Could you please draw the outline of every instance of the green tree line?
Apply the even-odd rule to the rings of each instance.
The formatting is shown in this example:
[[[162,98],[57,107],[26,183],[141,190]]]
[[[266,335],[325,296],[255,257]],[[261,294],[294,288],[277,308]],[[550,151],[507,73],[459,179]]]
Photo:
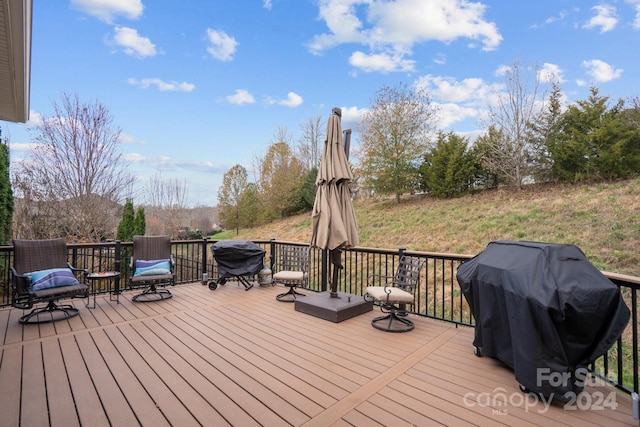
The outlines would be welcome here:
[[[529,183],[579,183],[618,180],[636,176],[640,170],[640,102],[636,99],[612,101],[591,86],[588,98],[563,107],[561,90],[558,82],[552,82],[550,91],[543,97],[539,96],[539,81],[532,87],[527,86],[527,69],[516,62],[506,77],[505,89],[496,104],[490,107],[485,132],[473,140],[454,131],[444,132],[435,128],[440,113],[428,93],[421,89],[400,84],[395,87],[383,87],[374,97],[359,126],[360,142],[354,174],[359,194],[393,195],[399,201],[402,194],[421,192],[440,198],[454,197],[473,191],[504,186],[519,188]],[[249,182],[247,168],[235,164],[225,175],[219,194],[219,212],[222,225],[227,229],[246,228],[309,210],[313,207],[317,170],[295,156],[294,147],[283,138],[270,146],[255,168],[259,173],[255,182]]]

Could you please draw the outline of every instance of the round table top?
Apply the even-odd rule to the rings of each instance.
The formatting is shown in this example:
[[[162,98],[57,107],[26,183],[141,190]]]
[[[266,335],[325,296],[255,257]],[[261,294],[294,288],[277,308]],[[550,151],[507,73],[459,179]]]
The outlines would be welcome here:
[[[120,273],[115,271],[108,271],[104,272],[99,272],[89,273],[88,278],[92,279],[111,278],[116,277],[120,275]]]

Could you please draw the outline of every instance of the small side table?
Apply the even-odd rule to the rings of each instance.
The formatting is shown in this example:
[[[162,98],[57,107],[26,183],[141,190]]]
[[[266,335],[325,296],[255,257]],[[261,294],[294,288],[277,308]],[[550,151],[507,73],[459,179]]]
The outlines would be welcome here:
[[[120,273],[115,271],[109,271],[105,272],[99,272],[91,273],[87,276],[89,281],[90,287],[90,292],[86,306],[89,308],[95,308],[96,306],[95,302],[96,300],[97,287],[101,281],[106,280],[114,281],[114,285],[113,292],[110,292],[110,301],[114,301],[113,297],[115,296],[115,300],[119,305],[119,297],[120,291],[119,287],[120,277]],[[93,306],[89,306],[89,302],[92,294],[93,296]]]

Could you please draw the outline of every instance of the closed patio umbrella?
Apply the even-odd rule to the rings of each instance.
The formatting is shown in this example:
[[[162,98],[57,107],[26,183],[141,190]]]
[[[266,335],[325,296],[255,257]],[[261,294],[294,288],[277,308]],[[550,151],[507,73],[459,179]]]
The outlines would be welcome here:
[[[340,108],[334,108],[328,121],[324,147],[316,182],[317,187],[312,216],[312,246],[330,250],[330,260],[333,265],[333,271],[331,283],[331,297],[337,297],[337,284],[338,270],[342,268],[341,259],[341,249],[356,246],[359,242],[357,224],[351,198],[351,191],[350,184],[353,178],[342,141],[341,118],[341,112]]]

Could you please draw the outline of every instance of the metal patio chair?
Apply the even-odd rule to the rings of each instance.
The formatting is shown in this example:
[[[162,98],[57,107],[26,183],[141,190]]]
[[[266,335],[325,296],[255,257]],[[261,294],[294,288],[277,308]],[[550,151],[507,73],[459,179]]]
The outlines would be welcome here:
[[[170,236],[140,236],[138,235],[133,237],[133,254],[131,260],[131,272],[130,281],[133,286],[144,285],[148,286],[143,292],[133,296],[132,300],[138,302],[148,302],[164,300],[173,297],[172,293],[166,289],[158,289],[158,286],[175,285],[175,264],[171,250]]]
[[[366,288],[365,299],[376,302],[385,315],[374,318],[371,322],[373,327],[386,332],[407,332],[414,329],[414,324],[411,320],[406,318],[407,314],[406,306],[415,304],[415,291],[419,287],[421,270],[424,264],[424,260],[420,258],[402,255],[395,276],[372,275],[368,277],[368,284]]]
[[[272,280],[273,284],[280,283],[289,288],[287,292],[279,294],[275,297],[278,301],[287,302],[294,302],[297,296],[304,296],[305,294],[295,291],[296,286],[304,286],[307,284],[309,275],[308,271],[309,267],[310,247],[306,246],[280,245],[278,251]]]
[[[24,310],[33,309],[19,319],[20,323],[46,323],[70,318],[79,314],[79,309],[70,304],[57,304],[60,299],[81,298],[89,298],[88,270],[75,268],[68,261],[67,245],[63,238],[40,240],[13,240],[14,252],[14,264],[11,268],[12,278],[12,306]],[[46,306],[34,307],[38,303],[46,303]]]

